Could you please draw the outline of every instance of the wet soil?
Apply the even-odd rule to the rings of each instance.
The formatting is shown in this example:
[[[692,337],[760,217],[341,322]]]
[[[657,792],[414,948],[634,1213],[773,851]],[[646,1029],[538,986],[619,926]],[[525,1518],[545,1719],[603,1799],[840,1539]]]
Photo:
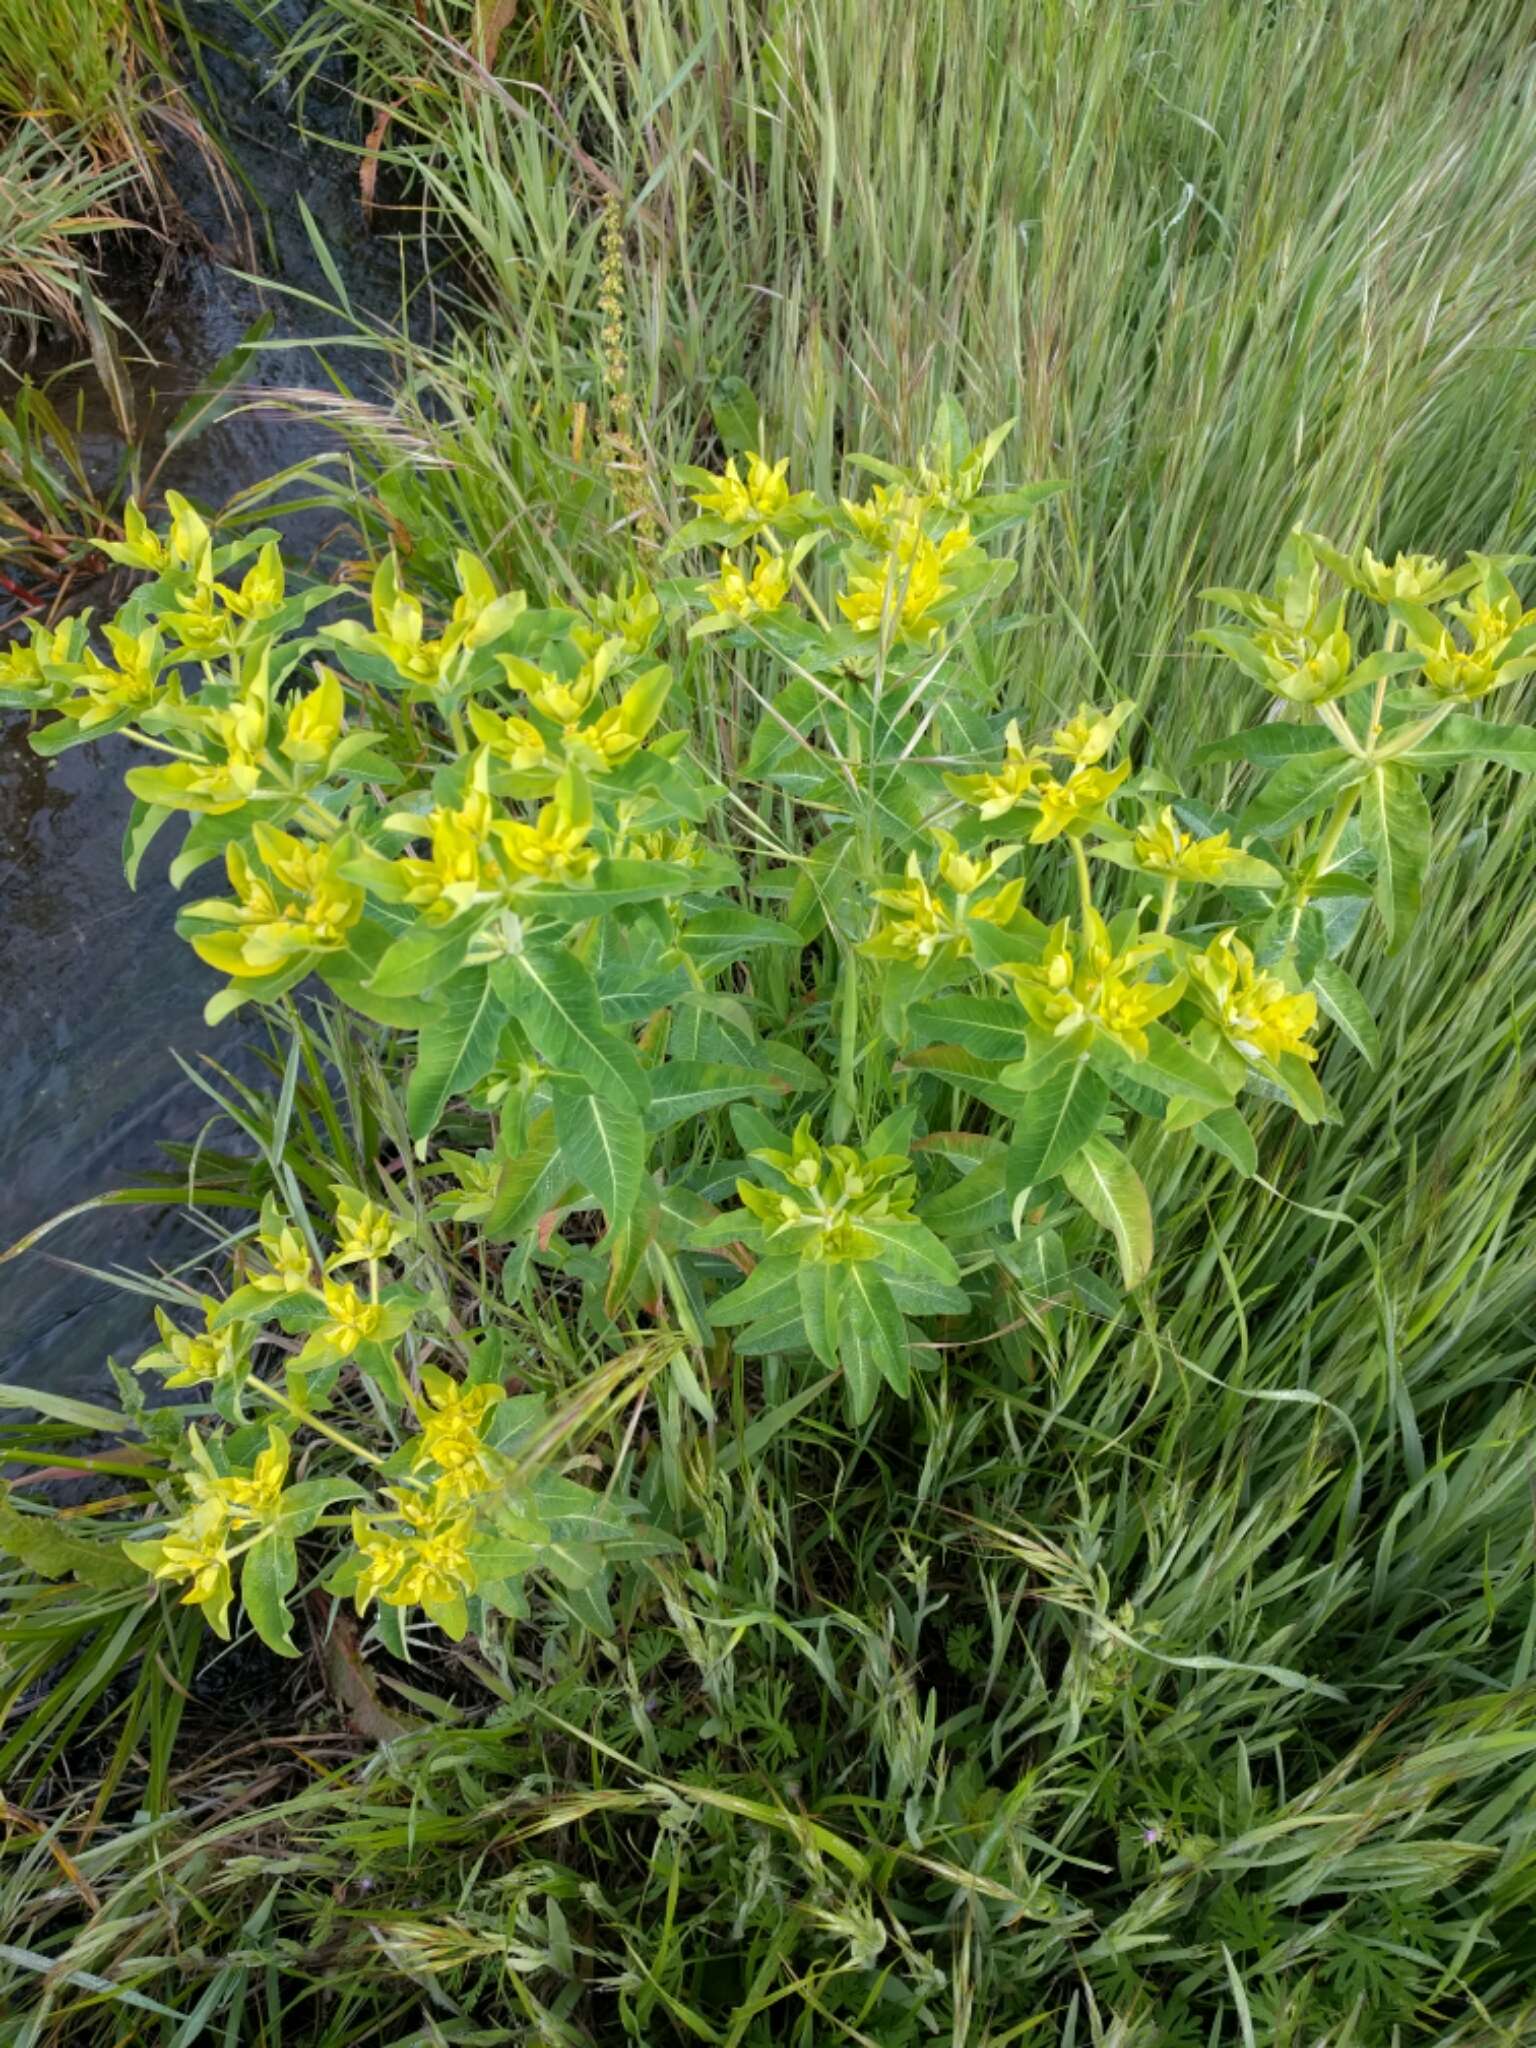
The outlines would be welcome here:
[[[79,749],[46,763],[29,751],[24,718],[0,718],[0,1013],[6,1057],[0,1064],[0,1250],[66,1208],[165,1167],[159,1141],[192,1139],[213,1109],[176,1061],[240,1057],[236,1027],[208,1032],[199,1013],[216,981],[172,931],[177,901],[164,876],[168,852],[147,862],[135,893],[123,881],[119,851],[130,802],[120,780],[130,757],[120,742]],[[303,222],[302,198],[343,278],[355,315],[394,323],[402,314],[401,245],[369,235],[358,198],[358,157],[331,145],[360,134],[358,113],[341,80],[311,85],[301,111],[274,80],[273,45],[230,5],[189,6],[215,99],[218,131],[249,185],[247,225],[229,220],[197,152],[172,138],[173,177],[189,230],[172,252],[142,242],[108,271],[107,291],[137,343],[124,343],[144,461],[152,463],[167,424],[265,309],[276,321],[248,387],[325,384],[317,355],[293,343],[338,332],[327,312],[270,288],[284,284],[328,301],[332,294]],[[150,1304],[79,1267],[146,1269],[196,1257],[198,1227],[177,1210],[113,1208],[73,1220],[0,1270],[0,1379],[77,1393],[102,1390],[108,1353],[127,1363],[148,1340]],[[158,480],[213,511],[239,491],[329,445],[322,426],[275,412],[237,411],[177,451]],[[25,358],[14,338],[11,363],[85,411],[85,453],[100,487],[109,488],[125,452],[100,384],[70,336],[43,336]],[[304,512],[283,521],[286,540],[300,558],[322,554],[335,537],[331,514]],[[376,389],[379,357],[327,346],[325,356],[357,391]],[[303,23],[305,0],[280,0],[262,19],[279,39]],[[111,589],[78,590],[79,601],[110,601]],[[266,287],[246,280],[253,252]]]

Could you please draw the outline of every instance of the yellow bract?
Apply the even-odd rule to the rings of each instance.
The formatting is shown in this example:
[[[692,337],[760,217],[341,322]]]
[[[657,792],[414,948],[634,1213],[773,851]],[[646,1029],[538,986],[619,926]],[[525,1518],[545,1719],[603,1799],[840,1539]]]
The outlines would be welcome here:
[[[276,1425],[268,1425],[267,1447],[256,1456],[250,1473],[219,1474],[213,1466],[194,1429],[188,1432],[192,1456],[187,1478],[196,1501],[200,1504],[218,1504],[232,1529],[264,1524],[277,1512],[286,1482],[291,1449],[288,1439]]]
[[[757,452],[747,451],[745,478],[739,473],[736,458],[727,459],[723,474],[713,479],[710,488],[693,493],[700,511],[735,525],[758,527],[771,522],[790,506],[790,494],[787,481],[788,457],[770,466]]]
[[[908,1159],[902,1154],[868,1155],[844,1145],[821,1146],[812,1135],[808,1116],[794,1129],[789,1152],[761,1148],[752,1153],[784,1178],[794,1192],[781,1194],[744,1179],[737,1182],[738,1197],[751,1214],[768,1227],[770,1239],[793,1230],[801,1258],[814,1263],[857,1261],[879,1256],[882,1241],[867,1228],[870,1223],[903,1221],[910,1218],[916,1190]]]
[[[906,868],[907,879],[899,888],[874,892],[876,903],[897,915],[883,919],[860,950],[873,959],[905,959],[922,965],[946,947],[952,947],[956,957],[968,957],[973,949],[965,921],[968,917],[1006,926],[1022,904],[1024,882],[1015,879],[990,896],[971,901],[972,895],[1020,850],[1017,846],[1002,846],[979,858],[961,853],[951,834],[938,830],[933,835],[940,846],[939,877],[953,893],[952,903],[943,903],[924,876],[918,854],[909,855]]]
[[[703,586],[702,594],[717,613],[744,619],[777,611],[788,598],[790,587],[789,558],[756,548],[755,563],[750,579],[730,555],[721,554],[719,576],[716,582]]]
[[[1312,1063],[1317,1057],[1316,1049],[1305,1041],[1317,1022],[1317,1002],[1310,993],[1291,991],[1276,973],[1256,966],[1252,950],[1229,929],[1218,935],[1203,953],[1190,957],[1190,971],[1204,992],[1224,1035],[1246,1058],[1275,1060],[1288,1053]]]
[[[74,701],[64,707],[66,714],[74,718],[83,732],[125,713],[141,711],[153,705],[159,693],[158,680],[163,661],[163,647],[160,633],[150,626],[135,635],[108,624],[102,629],[116,663],[115,668],[102,661],[93,650],[87,649],[74,682],[87,701],[77,708]]]
[[[1155,822],[1140,826],[1133,841],[1134,852],[1143,870],[1190,883],[1205,884],[1218,882],[1243,856],[1231,845],[1228,831],[1202,838],[1184,831],[1177,822],[1171,806],[1164,806]]]
[[[1515,633],[1536,622],[1536,611],[1522,611],[1518,598],[1509,590],[1495,599],[1483,591],[1474,592],[1468,605],[1454,604],[1448,607],[1467,632],[1468,645],[1459,645],[1448,627],[1435,620],[1435,631],[1408,629],[1408,645],[1423,655],[1423,681],[1440,696],[1470,703],[1536,668],[1536,660],[1527,655],[1510,658],[1509,647]]]
[[[1049,780],[1033,795],[1041,814],[1030,834],[1031,843],[1047,843],[1077,825],[1093,823],[1101,816],[1110,800],[1132,770],[1128,760],[1111,769],[1089,766],[1077,768],[1064,783]]]
[[[1158,936],[1136,941],[1117,954],[1103,919],[1094,911],[1085,913],[1085,932],[1075,932],[1066,920],[1054,927],[1040,963],[1011,963],[996,970],[1014,982],[1022,1002],[1036,1021],[1060,1038],[1087,1027],[1108,1037],[1134,1060],[1146,1059],[1150,1048],[1146,1027],[1178,1002],[1186,985],[1182,973],[1164,981],[1152,981],[1139,971],[1167,954],[1167,943]]]
[[[599,856],[584,844],[594,824],[590,802],[582,803],[567,779],[553,801],[541,808],[533,825],[517,820],[498,820],[492,827],[505,865],[515,877],[534,881],[579,882],[589,875]]]
[[[465,1388],[439,1373],[424,1377],[425,1394],[418,1412],[421,1428],[413,1463],[435,1465],[441,1474],[437,1490],[445,1501],[468,1499],[485,1490],[495,1477],[497,1456],[482,1440],[481,1433],[489,1412],[505,1397],[501,1386],[489,1382]]]
[[[945,781],[951,792],[977,808],[982,820],[990,821],[1006,814],[1022,802],[1030,800],[1039,784],[1049,776],[1045,752],[1024,746],[1017,720],[1009,722],[1005,736],[1005,757],[1000,769],[966,776],[946,774]]]
[[[874,634],[888,628],[897,638],[929,640],[940,630],[940,622],[931,616],[935,608],[953,593],[954,586],[943,581],[943,567],[953,549],[946,550],[954,535],[939,543],[919,533],[908,548],[895,547],[870,569],[850,571],[848,592],[837,594],[837,606],[857,632]]]
[[[345,703],[340,679],[327,667],[317,664],[316,673],[319,679],[314,689],[294,701],[289,709],[281,752],[296,763],[315,764],[327,760],[344,727]]]
[[[1107,712],[1099,712],[1087,703],[1081,703],[1075,715],[1055,731],[1046,752],[1064,757],[1080,768],[1098,763],[1109,751],[1120,727],[1136,708],[1134,702],[1125,699]]]
[[[1357,571],[1361,587],[1367,594],[1383,603],[1399,600],[1426,600],[1445,579],[1448,565],[1438,558],[1423,554],[1406,554],[1399,552],[1391,564],[1377,558],[1366,546],[1361,551]]]
[[[213,1499],[200,1502],[171,1525],[162,1538],[152,1541],[128,1541],[123,1544],[124,1553],[158,1580],[190,1580],[181,1604],[202,1606],[214,1631],[226,1639],[229,1634],[227,1617],[233,1591],[230,1569],[229,1524],[223,1502]]]
[[[270,1265],[270,1270],[254,1275],[248,1283],[265,1292],[281,1293],[302,1292],[309,1288],[312,1270],[310,1254],[302,1235],[285,1224],[275,1237],[264,1233],[258,1235],[257,1244]]]
[[[337,949],[346,943],[346,934],[362,915],[365,891],[340,877],[335,844],[314,845],[259,822],[253,828],[254,843],[267,872],[257,872],[239,845],[229,847],[225,865],[237,900],[211,899],[194,906],[190,915],[230,926],[229,930],[193,937],[194,948],[209,965],[240,979],[270,974],[305,953]]]
[[[404,901],[421,910],[427,923],[446,923],[476,902],[492,898],[500,892],[501,875],[489,843],[496,810],[488,789],[488,761],[483,753],[476,760],[458,807],[437,806],[426,819],[430,848],[429,856],[401,855],[394,865],[404,885]]]
[[[312,1339],[344,1358],[351,1356],[361,1344],[377,1336],[384,1321],[384,1311],[381,1304],[364,1299],[351,1284],[326,1279],[321,1286],[325,1314]]]
[[[376,1599],[397,1607],[421,1605],[451,1634],[463,1634],[465,1595],[475,1590],[477,1579],[467,1551],[475,1530],[472,1514],[455,1512],[455,1504],[438,1490],[423,1495],[391,1488],[395,1526],[381,1528],[354,1511],[353,1540],[365,1563],[353,1594],[361,1613]]]
[[[400,588],[395,557],[386,557],[375,573],[371,590],[372,632],[353,619],[340,621],[324,629],[333,642],[386,658],[407,681],[427,691],[451,689],[462,672],[465,657],[507,631],[526,608],[526,596],[519,591],[498,597],[488,572],[475,557],[462,550],[455,559],[460,587],[447,630],[438,638],[427,634],[423,607],[419,599]]]
[[[1341,627],[1319,638],[1303,631],[1278,630],[1260,635],[1255,642],[1273,689],[1289,701],[1304,704],[1326,702],[1343,691],[1355,662],[1349,634]]]
[[[200,1299],[205,1331],[196,1335],[181,1330],[158,1305],[154,1312],[162,1343],[137,1359],[135,1371],[155,1370],[164,1374],[166,1388],[179,1388],[238,1377],[246,1364],[246,1345],[238,1325],[215,1330],[212,1326],[222,1304],[210,1295]]]
[[[327,1263],[333,1269],[352,1262],[381,1260],[388,1257],[398,1245],[411,1235],[410,1226],[403,1219],[364,1196],[358,1190],[339,1184],[332,1189],[338,1198],[335,1216],[335,1233],[339,1244]]]

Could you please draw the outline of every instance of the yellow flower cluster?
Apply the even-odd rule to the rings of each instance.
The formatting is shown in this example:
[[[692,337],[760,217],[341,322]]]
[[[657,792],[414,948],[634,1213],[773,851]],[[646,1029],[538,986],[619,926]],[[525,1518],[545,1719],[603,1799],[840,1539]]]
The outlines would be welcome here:
[[[859,950],[874,959],[903,960],[921,965],[948,951],[953,958],[969,958],[973,950],[966,920],[976,919],[1006,927],[1022,904],[1024,883],[1017,878],[990,895],[976,898],[975,893],[1020,851],[1017,845],[999,846],[978,859],[961,853],[952,835],[938,830],[933,835],[940,848],[938,875],[951,894],[945,903],[925,875],[917,852],[908,856],[905,882],[897,888],[877,891],[873,900],[888,913]]]
[[[269,1425],[266,1448],[258,1454],[249,1473],[220,1473],[193,1429],[188,1432],[190,1455],[188,1479],[194,1501],[159,1539],[126,1541],[123,1551],[155,1579],[187,1583],[181,1604],[202,1606],[213,1629],[228,1638],[228,1612],[233,1594],[231,1565],[245,1543],[232,1547],[231,1538],[241,1531],[265,1529],[279,1511],[290,1459],[290,1444],[281,1430]]]
[[[208,899],[193,906],[187,915],[229,928],[193,937],[193,948],[209,965],[238,979],[267,975],[305,956],[340,948],[364,911],[364,890],[340,874],[344,852],[336,842],[314,844],[258,821],[251,830],[265,873],[257,869],[237,842],[226,853],[226,871],[237,900]]]
[[[1192,884],[1215,884],[1244,861],[1242,854],[1231,846],[1229,831],[1201,837],[1185,831],[1177,822],[1171,805],[1162,808],[1155,821],[1143,824],[1134,835],[1133,848],[1140,867],[1147,872]]]
[[[1014,983],[1022,1003],[1036,1021],[1059,1038],[1084,1030],[1104,1036],[1134,1060],[1145,1060],[1150,1050],[1146,1027],[1179,1002],[1187,982],[1181,972],[1155,982],[1142,971],[1153,961],[1167,958],[1169,944],[1157,935],[1141,939],[1116,952],[1104,919],[1087,909],[1080,934],[1065,921],[1054,927],[1039,963],[1010,963],[996,970]]]
[[[740,1179],[736,1194],[750,1213],[769,1228],[770,1239],[793,1232],[802,1260],[827,1263],[857,1261],[879,1256],[882,1242],[866,1227],[872,1223],[900,1221],[910,1218],[916,1190],[906,1156],[899,1154],[868,1156],[846,1145],[821,1146],[811,1133],[809,1117],[802,1118],[792,1136],[790,1152],[764,1148],[753,1152],[787,1182],[788,1192],[780,1193]]]
[[[1085,704],[1040,747],[1026,746],[1016,720],[1006,728],[1004,758],[999,768],[968,775],[947,774],[944,781],[952,794],[976,808],[982,820],[993,821],[1022,804],[1040,813],[1030,835],[1031,843],[1046,843],[1071,830],[1101,821],[1113,796],[1132,771],[1128,760],[1109,770],[1099,765],[1134,706],[1128,700],[1103,713]],[[1057,758],[1066,760],[1072,769],[1064,781],[1057,780],[1050,763]]]
[[[1292,991],[1275,972],[1257,966],[1251,949],[1229,929],[1218,935],[1203,953],[1192,956],[1189,968],[1225,1038],[1247,1058],[1273,1061],[1288,1053],[1310,1063],[1317,1059],[1316,1049],[1306,1041],[1317,1020],[1317,1001],[1310,993]]]

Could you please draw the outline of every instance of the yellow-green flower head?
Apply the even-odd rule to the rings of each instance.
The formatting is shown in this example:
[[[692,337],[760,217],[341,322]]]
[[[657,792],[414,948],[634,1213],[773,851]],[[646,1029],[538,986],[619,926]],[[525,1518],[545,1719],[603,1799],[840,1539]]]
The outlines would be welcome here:
[[[15,641],[0,650],[0,688],[53,692],[59,684],[45,674],[45,664],[65,665],[73,676],[82,666],[70,657],[71,625],[67,622],[54,632],[33,622],[28,642]]]
[[[138,1358],[134,1370],[161,1372],[167,1388],[189,1387],[207,1382],[234,1381],[243,1375],[247,1363],[248,1337],[237,1325],[215,1330],[213,1324],[222,1304],[211,1296],[200,1297],[205,1329],[197,1335],[181,1330],[158,1305],[153,1312],[162,1342]]]
[[[737,1195],[749,1212],[768,1227],[770,1239],[792,1233],[802,1259],[837,1263],[877,1256],[881,1241],[861,1224],[910,1218],[916,1187],[905,1155],[867,1155],[847,1145],[820,1146],[812,1135],[808,1116],[797,1125],[788,1153],[769,1148],[752,1152],[784,1180],[788,1191],[781,1194],[744,1180],[737,1181]]]
[[[298,764],[318,764],[327,760],[342,732],[345,716],[345,701],[340,678],[324,664],[316,664],[316,673],[319,679],[314,689],[292,701],[280,752]]]
[[[584,786],[569,776],[563,778],[552,802],[541,808],[533,825],[519,820],[499,820],[491,827],[500,849],[502,862],[516,885],[526,882],[579,883],[589,877],[599,855],[585,844],[595,818]]]
[[[490,848],[496,808],[489,790],[489,756],[483,748],[474,760],[458,806],[436,806],[425,819],[430,849],[428,856],[402,855],[392,864],[404,889],[404,900],[423,912],[428,923],[446,923],[476,902],[491,900],[500,893],[501,876]],[[402,812],[387,823],[419,833],[422,820]]]
[[[776,612],[785,602],[790,592],[790,566],[787,556],[772,554],[760,547],[755,549],[755,564],[750,579],[730,555],[721,554],[719,578],[713,583],[703,586],[702,592],[716,613],[744,620],[756,615]]]
[[[848,591],[837,595],[838,608],[857,632],[873,634],[889,631],[897,638],[920,642],[931,640],[941,629],[941,623],[931,614],[955,589],[941,577],[946,558],[939,545],[925,535],[917,535],[910,550],[893,549],[870,569],[850,571]]]
[[[1366,594],[1383,603],[1395,600],[1433,601],[1433,596],[1447,576],[1448,566],[1443,560],[1424,554],[1398,553],[1391,565],[1377,558],[1368,546],[1361,550],[1358,567],[1360,586]]]
[[[1084,933],[1075,932],[1067,920],[1054,927],[1040,963],[1012,963],[1000,970],[1014,982],[1022,1002],[1035,1020],[1058,1037],[1067,1037],[1085,1028],[1104,1035],[1135,1060],[1146,1059],[1149,1049],[1147,1026],[1180,1001],[1186,979],[1179,974],[1166,981],[1153,981],[1140,972],[1152,961],[1166,956],[1167,942],[1157,937],[1138,941],[1116,954],[1103,918],[1091,911],[1086,914]]]
[[[270,974],[302,954],[339,949],[346,943],[346,934],[362,915],[365,892],[337,872],[342,854],[336,842],[314,845],[258,821],[251,833],[266,874],[254,868],[240,844],[232,844],[226,853],[226,870],[237,900],[210,899],[193,906],[189,914],[230,928],[193,937],[194,950],[210,965],[239,979]]]
[[[844,498],[840,503],[851,524],[868,545],[888,552],[906,535],[919,530],[932,501],[905,485],[875,485],[869,498],[862,503]]]
[[[1216,884],[1244,858],[1231,845],[1229,832],[1202,837],[1187,832],[1178,824],[1171,806],[1164,806],[1155,821],[1143,824],[1137,831],[1132,845],[1140,866],[1145,871],[1192,884]]]
[[[201,1501],[171,1525],[159,1540],[136,1540],[123,1543],[124,1552],[157,1580],[189,1581],[181,1604],[203,1606],[211,1626],[223,1638],[229,1634],[227,1617],[233,1590],[230,1570],[229,1527],[224,1505],[216,1499]]]
[[[137,500],[129,499],[124,512],[124,538],[122,542],[97,541],[98,548],[117,563],[159,574],[171,566],[169,552],[160,538],[149,525]]]
[[[473,555],[461,550],[456,558],[460,588],[447,629],[439,638],[428,635],[422,602],[400,587],[398,566],[393,556],[386,557],[375,573],[371,590],[372,631],[355,620],[343,620],[324,628],[326,636],[344,646],[383,657],[418,691],[436,692],[451,687],[462,674],[467,656],[505,633],[526,608],[526,597],[521,591],[498,596],[488,571]]]
[[[1536,656],[1511,652],[1512,636],[1536,622],[1536,611],[1523,611],[1518,598],[1507,584],[1497,596],[1485,588],[1472,591],[1469,602],[1448,607],[1465,632],[1467,645],[1459,644],[1449,627],[1423,617],[1408,624],[1407,644],[1423,656],[1422,680],[1441,697],[1470,703],[1536,669]]]
[[[356,1510],[353,1516],[353,1540],[365,1563],[354,1592],[359,1611],[364,1613],[375,1598],[395,1607],[422,1606],[438,1618],[461,1616],[464,1596],[476,1589],[476,1575],[467,1553],[475,1527],[472,1514],[453,1514],[452,1504],[436,1493],[426,1495],[391,1489],[394,1527],[378,1527]]]
[[[1078,767],[1088,767],[1100,762],[1110,750],[1119,729],[1135,709],[1134,702],[1127,700],[1116,704],[1109,712],[1099,712],[1086,703],[1081,703],[1075,715],[1054,732],[1046,753],[1064,757]]]
[[[351,1284],[325,1279],[321,1290],[324,1307],[324,1316],[315,1333],[321,1345],[342,1358],[350,1357],[361,1344],[378,1337],[385,1321],[385,1311],[381,1304],[367,1300]]]
[[[439,1472],[438,1493],[444,1500],[455,1501],[472,1499],[492,1484],[499,1468],[496,1453],[482,1441],[485,1422],[492,1409],[505,1398],[503,1388],[491,1382],[467,1387],[428,1367],[423,1374],[425,1394],[418,1411],[421,1427],[413,1464],[435,1466]]]
[[[618,849],[619,856],[628,860],[645,860],[695,867],[705,864],[710,849],[692,826],[648,831],[625,831],[621,836]]]
[[[524,692],[533,711],[561,728],[583,719],[611,674],[627,659],[628,649],[621,637],[608,638],[599,645],[573,678],[563,679],[518,656],[502,655],[497,657],[510,683]]]
[[[671,670],[660,664],[642,675],[624,694],[619,703],[604,710],[591,723],[566,725],[562,734],[562,752],[565,763],[586,774],[607,775],[635,758],[661,711],[670,687]]]
[[[257,1245],[268,1262],[268,1270],[253,1275],[248,1283],[263,1291],[277,1294],[302,1293],[309,1289],[312,1273],[310,1253],[302,1235],[285,1223],[275,1232],[264,1231],[257,1237]]]
[[[87,649],[78,671],[77,686],[84,693],[85,703],[76,708],[76,700],[64,708],[74,718],[83,732],[127,712],[138,712],[154,706],[160,694],[159,677],[163,662],[163,644],[159,631],[149,626],[135,635],[110,624],[102,628],[116,666],[105,663],[93,650]]]
[[[282,606],[285,595],[285,570],[277,543],[270,541],[263,545],[254,563],[243,578],[238,591],[221,584],[214,586],[220,600],[229,613],[244,621],[257,622],[268,618]]]
[[[951,793],[977,808],[980,818],[989,822],[1010,812],[1020,803],[1032,801],[1036,790],[1049,774],[1046,753],[1024,746],[1017,721],[1010,721],[1005,733],[1005,757],[999,770],[970,775],[945,774],[945,782]]]
[[[642,576],[623,582],[614,594],[597,593],[581,601],[591,625],[573,627],[570,636],[574,643],[590,656],[608,638],[619,637],[631,655],[642,655],[653,642],[663,621],[660,601]]]
[[[334,1184],[333,1191],[337,1198],[335,1217],[336,1250],[327,1262],[329,1268],[336,1269],[348,1263],[386,1259],[411,1233],[410,1225],[394,1213],[369,1199],[358,1190],[344,1184]]]
[[[1305,1041],[1317,1022],[1317,1002],[1310,993],[1291,991],[1276,973],[1257,967],[1251,949],[1230,929],[1218,935],[1203,952],[1190,958],[1190,970],[1225,1038],[1248,1059],[1274,1061],[1288,1052],[1308,1062],[1316,1061],[1316,1049]]]
[[[460,646],[474,650],[486,645],[506,631],[527,609],[526,593],[519,591],[498,595],[492,578],[482,562],[468,551],[460,550],[456,556],[456,569],[461,592],[454,603],[444,641],[446,649],[457,650]]]
[[[187,1478],[197,1503],[218,1505],[231,1529],[263,1525],[277,1513],[286,1482],[291,1450],[288,1438],[275,1424],[268,1426],[266,1448],[259,1453],[248,1473],[221,1474],[215,1469],[194,1429],[187,1432],[193,1458]]]
[[[1283,629],[1259,635],[1255,642],[1274,692],[1293,703],[1312,704],[1330,700],[1343,692],[1354,665],[1354,653],[1349,633],[1341,627],[1321,637]]]
[[[971,917],[1006,926],[1022,903],[1023,882],[1016,879],[988,897],[974,895],[1020,850],[1016,845],[998,847],[980,858],[961,853],[952,835],[938,830],[933,835],[940,848],[939,879],[953,894],[950,902],[943,901],[925,878],[917,853],[908,856],[905,882],[898,888],[875,892],[875,903],[894,915],[883,918],[860,950],[870,958],[926,963],[948,947],[956,958],[970,957],[973,947],[965,921]]]
[[[709,488],[693,493],[700,512],[750,530],[770,524],[791,507],[791,496],[787,481],[788,457],[771,465],[755,451],[746,452],[746,475],[739,474],[736,457],[727,460],[723,474],[713,478]]]
[[[519,774],[534,774],[547,769],[550,764],[550,749],[543,735],[531,720],[513,714],[501,715],[471,700],[466,707],[468,718],[476,738],[497,759],[504,762]]]
[[[1131,771],[1130,761],[1123,761],[1111,770],[1096,766],[1077,767],[1064,784],[1049,779],[1034,794],[1033,800],[1041,813],[1029,836],[1032,843],[1046,843],[1069,831],[1101,821],[1112,798]]]

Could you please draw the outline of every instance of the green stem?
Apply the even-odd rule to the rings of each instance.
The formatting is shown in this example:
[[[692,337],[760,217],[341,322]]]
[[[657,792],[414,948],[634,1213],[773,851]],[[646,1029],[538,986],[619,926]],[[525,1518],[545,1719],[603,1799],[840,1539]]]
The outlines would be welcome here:
[[[831,1134],[834,1142],[843,1142],[855,1125],[858,1102],[856,1075],[859,1017],[859,994],[856,956],[850,947],[843,952],[842,969],[838,1073],[831,1119]]]
[[[1161,934],[1167,932],[1175,906],[1177,893],[1177,877],[1169,876],[1164,879],[1159,915],[1156,929]]]
[[[260,1378],[252,1378],[247,1384],[264,1395],[276,1405],[298,1421],[320,1433],[353,1455],[378,1468],[382,1468],[385,1461],[324,1421],[311,1411],[301,1408],[285,1394]]]
[[[1094,909],[1091,876],[1086,850],[1082,840],[1074,836],[1071,843],[1077,874],[1080,913],[1084,937],[1088,933],[1090,917]]]
[[[1358,791],[1352,788],[1346,791],[1337,799],[1327,825],[1309,864],[1312,882],[1321,879],[1336,849],[1356,803]],[[1311,885],[1302,884],[1293,916],[1289,939],[1294,943],[1302,916],[1311,896]]]

